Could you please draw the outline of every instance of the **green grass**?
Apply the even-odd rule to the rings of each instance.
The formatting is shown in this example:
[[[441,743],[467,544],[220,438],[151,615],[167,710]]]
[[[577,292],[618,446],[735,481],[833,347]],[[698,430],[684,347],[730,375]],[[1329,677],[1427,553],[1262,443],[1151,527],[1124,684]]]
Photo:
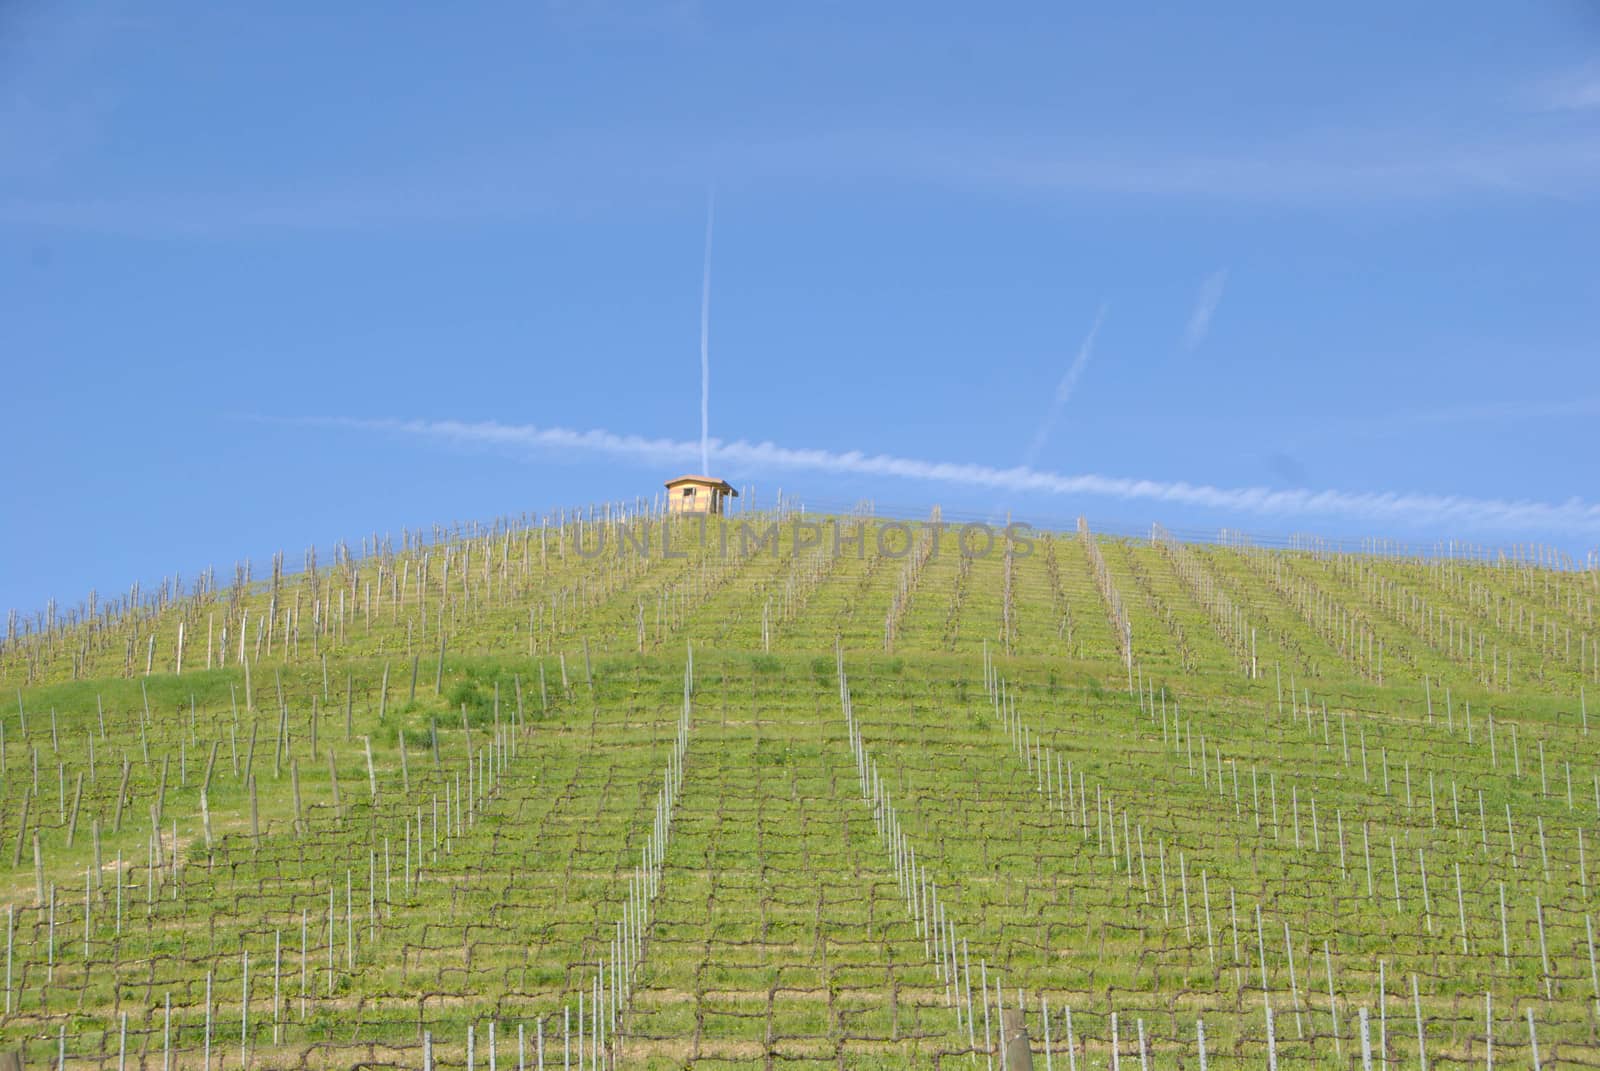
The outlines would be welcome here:
[[[1035,1052],[1043,1052],[1040,998],[1050,1002],[1053,1060],[1064,1060],[1066,1006],[1079,1056],[1107,1066],[1113,1012],[1125,1061],[1142,1022],[1156,1067],[1196,1066],[1195,1021],[1204,1018],[1212,1067],[1265,1067],[1265,1003],[1273,1005],[1282,1066],[1357,1067],[1356,1010],[1386,1011],[1390,1057],[1415,1062],[1415,975],[1432,1066],[1482,1062],[1485,993],[1494,1001],[1496,1055],[1505,1067],[1526,1064],[1530,1007],[1546,1066],[1595,1060],[1597,1003],[1586,928],[1595,912],[1600,759],[1578,694],[1594,684],[1592,573],[1194,546],[1195,574],[1147,541],[1099,541],[1133,630],[1134,664],[1125,664],[1079,537],[1043,538],[1008,570],[999,556],[964,563],[947,549],[908,584],[905,559],[781,552],[725,559],[680,530],[681,558],[562,557],[537,527],[455,542],[429,547],[260,585],[194,595],[21,637],[0,649],[0,686],[22,705],[1,715],[0,868],[12,927],[10,1011],[0,1018],[0,1045],[52,1060],[63,1027],[71,1064],[116,1066],[124,1014],[130,1065],[160,1066],[168,1000],[181,1065],[199,1065],[210,976],[216,1064],[239,1064],[244,961],[249,957],[251,1066],[421,1065],[425,1031],[441,1066],[464,1066],[469,1026],[483,1067],[491,1020],[502,1066],[513,1066],[518,1025],[558,1062],[562,1025],[606,956],[651,828],[682,702],[686,650],[694,648],[692,723],[660,881],[613,1050],[621,1067],[973,1067],[968,1028],[926,952],[851,754],[834,663],[842,650],[859,731],[901,825],[980,977],[1026,995]],[[1237,625],[1215,613],[1218,591],[1254,631],[1259,674],[1252,680]],[[1040,754],[1076,781],[1070,804],[1038,770]],[[201,785],[211,750],[210,846],[201,819]],[[249,680],[237,661],[239,620],[248,620]],[[1383,644],[1383,683],[1357,634]],[[159,803],[162,865],[156,867],[151,807]],[[884,624],[906,584],[891,651]]]

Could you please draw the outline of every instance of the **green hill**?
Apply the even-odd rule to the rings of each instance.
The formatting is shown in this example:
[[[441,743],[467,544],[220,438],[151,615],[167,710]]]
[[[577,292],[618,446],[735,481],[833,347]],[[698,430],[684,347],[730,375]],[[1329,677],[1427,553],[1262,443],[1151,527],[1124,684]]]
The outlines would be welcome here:
[[[1491,560],[1140,539],[845,517],[745,515],[699,523],[591,513],[365,541],[326,560],[97,599],[14,623],[0,651],[0,684],[16,705],[0,714],[0,846],[7,934],[2,1048],[25,1050],[29,1064],[112,1067],[538,1067],[660,1068],[998,1068],[1001,1025],[1023,1004],[1034,1067],[1202,1067],[1234,1066],[1362,1067],[1362,1016],[1372,1058],[1417,1067],[1420,1027],[1429,1067],[1462,1063],[1531,1066],[1533,1029],[1544,1067],[1595,1063],[1600,992],[1593,945],[1600,762],[1584,692],[1600,679],[1594,607],[1600,576],[1497,555]]]

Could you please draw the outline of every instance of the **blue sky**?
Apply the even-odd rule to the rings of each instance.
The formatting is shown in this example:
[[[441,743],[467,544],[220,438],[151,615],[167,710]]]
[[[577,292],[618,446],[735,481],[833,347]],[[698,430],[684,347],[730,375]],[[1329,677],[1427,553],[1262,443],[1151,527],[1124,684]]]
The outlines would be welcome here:
[[[1595,426],[1599,426],[1600,17],[1582,3],[1157,7],[1013,6],[978,22],[970,5],[571,4],[452,8],[424,5],[30,4],[0,5],[0,360],[7,445],[0,604],[24,610],[182,571],[419,525],[655,494],[663,477],[699,467],[701,326],[708,206],[714,196],[708,335],[712,468],[766,500],[779,488],[821,508],[868,497],[889,506],[1171,528],[1557,544],[1580,556],[1600,542]]]

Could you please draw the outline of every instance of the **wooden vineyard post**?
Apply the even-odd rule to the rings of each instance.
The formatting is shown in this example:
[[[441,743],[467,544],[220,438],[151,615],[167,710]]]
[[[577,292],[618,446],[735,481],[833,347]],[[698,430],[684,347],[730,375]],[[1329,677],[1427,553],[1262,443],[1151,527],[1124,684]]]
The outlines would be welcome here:
[[[66,845],[69,850],[73,846],[82,797],[83,783],[83,774],[81,771],[77,774],[70,814],[70,821],[68,829]]]
[[[396,732],[400,757],[403,790],[409,793],[409,776],[406,745],[405,740],[405,733],[403,729],[397,729]]]
[[[442,631],[440,637],[440,644],[436,668],[435,691],[436,696],[442,695],[442,679],[443,667],[446,650],[446,640]]]
[[[1024,1006],[1003,1009],[1001,1014],[1002,1028],[1002,1066],[1008,1071],[1032,1071],[1032,1057],[1030,1040],[1026,1024]]]
[[[124,756],[122,767],[121,778],[115,805],[113,828],[113,833],[120,833],[124,806],[127,796],[128,783],[131,771],[130,761]],[[23,825],[26,826],[26,812],[27,796],[24,800],[24,808]]]

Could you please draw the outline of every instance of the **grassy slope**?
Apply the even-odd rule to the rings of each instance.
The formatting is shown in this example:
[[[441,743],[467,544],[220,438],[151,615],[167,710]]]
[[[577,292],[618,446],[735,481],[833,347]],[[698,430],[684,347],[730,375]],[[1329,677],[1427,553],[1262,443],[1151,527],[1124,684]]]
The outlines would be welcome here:
[[[965,563],[947,546],[912,579],[869,535],[861,558],[802,550],[723,558],[679,531],[680,558],[577,554],[537,529],[481,536],[167,605],[29,638],[0,652],[0,681],[21,703],[5,717],[0,869],[13,915],[11,1006],[0,1035],[43,1060],[65,1025],[72,1055],[114,1065],[123,1013],[132,1050],[158,1062],[169,994],[178,1047],[199,1051],[209,973],[221,1052],[238,1061],[244,956],[250,953],[252,1062],[344,1066],[360,1058],[418,1066],[423,1029],[438,1037],[442,1061],[462,1063],[467,1026],[557,1034],[607,949],[650,824],[681,698],[684,651],[696,649],[694,722],[664,875],[618,1051],[623,1066],[967,1066],[967,1034],[929,962],[859,789],[837,696],[833,649],[843,647],[861,731],[973,963],[1035,1002],[1073,1006],[1076,1038],[1103,1054],[1116,1010],[1124,1046],[1142,1019],[1161,1067],[1193,1056],[1194,1018],[1204,1015],[1213,1056],[1261,1065],[1263,965],[1287,1063],[1337,1065],[1327,975],[1336,993],[1338,1052],[1349,1063],[1356,1006],[1377,1007],[1379,961],[1387,979],[1391,1052],[1415,1052],[1409,977],[1416,974],[1434,1060],[1481,1051],[1483,993],[1493,993],[1501,1058],[1518,1059],[1532,1005],[1545,1057],[1595,1058],[1595,1002],[1587,940],[1600,781],[1576,696],[1593,678],[1591,576],[1195,547],[1200,566],[1255,629],[1260,677],[1170,553],[1142,541],[1100,541],[1134,631],[1136,699],[1081,541],[1064,536],[1012,562],[1010,608],[1000,556]],[[1070,806],[1037,769],[1043,753],[1082,780]],[[1384,643],[1384,681],[1344,627],[1353,618]],[[984,689],[986,651],[1016,708],[1014,721]],[[210,849],[200,819],[200,787],[213,746]],[[447,843],[441,829],[459,794],[478,799]],[[160,800],[164,867],[153,868],[152,806]],[[1441,621],[1485,634],[1478,659]],[[884,623],[901,588],[907,591],[891,652]],[[242,618],[251,672],[235,664]],[[185,631],[184,672],[174,674],[179,623]]]

